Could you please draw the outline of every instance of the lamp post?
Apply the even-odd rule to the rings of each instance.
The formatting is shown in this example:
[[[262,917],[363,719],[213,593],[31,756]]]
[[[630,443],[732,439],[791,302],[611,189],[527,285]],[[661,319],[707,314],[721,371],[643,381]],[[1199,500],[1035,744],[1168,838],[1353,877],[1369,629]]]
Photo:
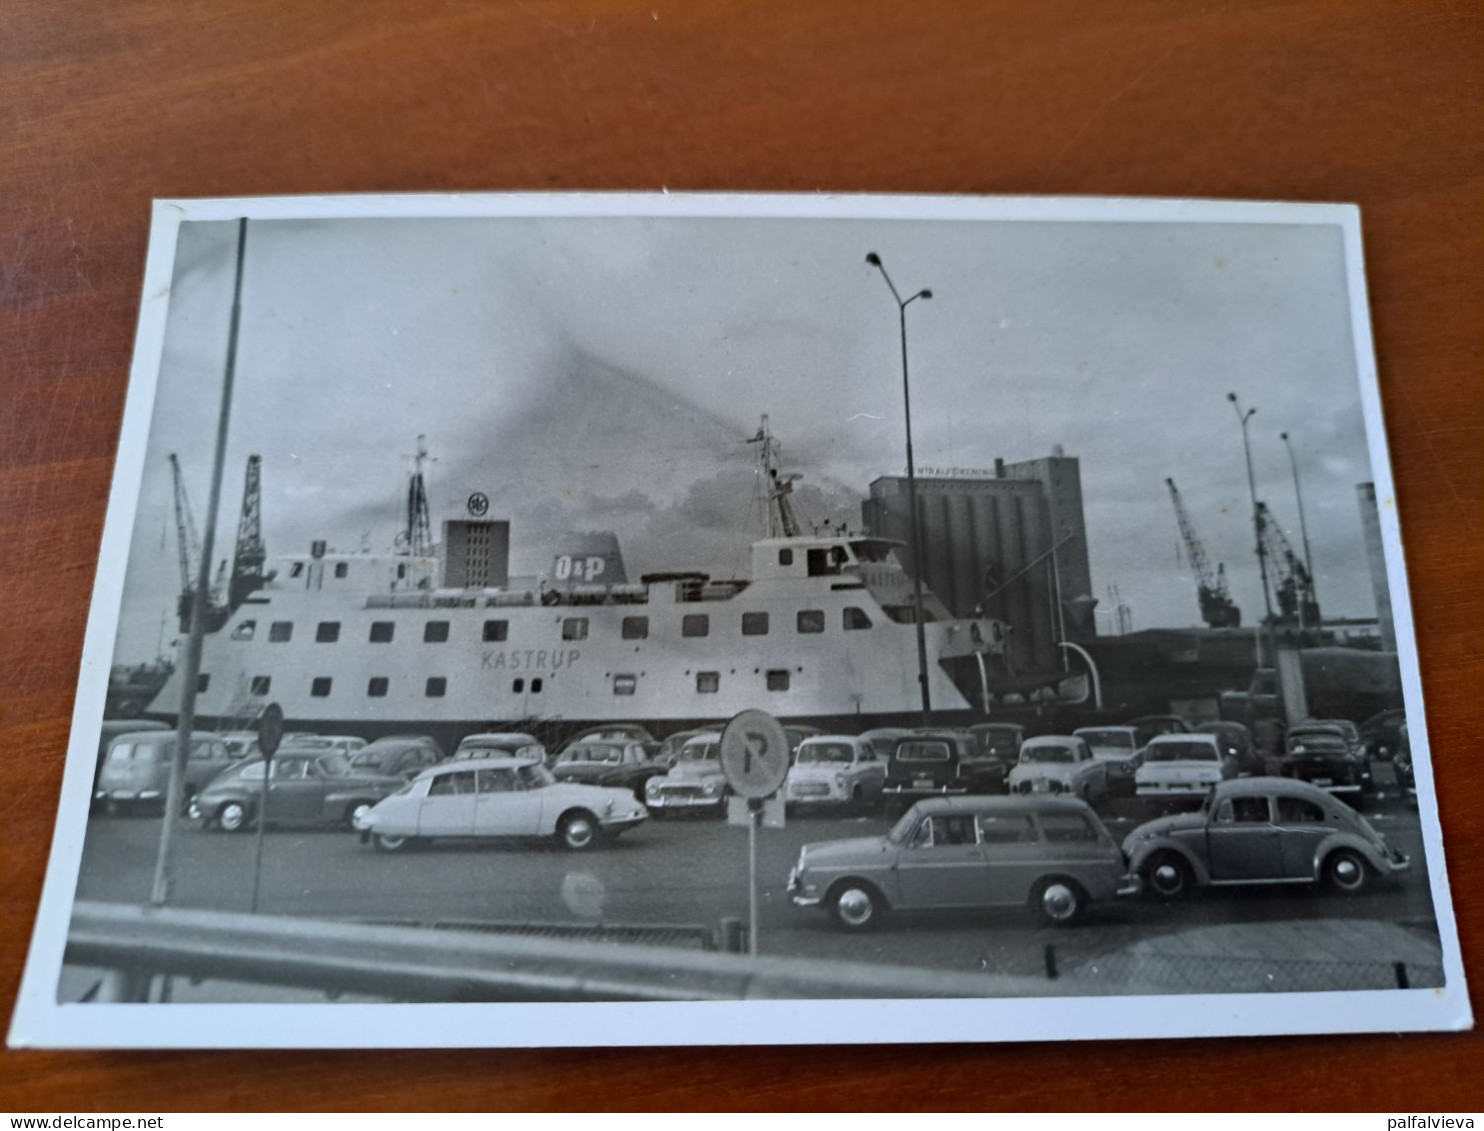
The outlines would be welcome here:
[[[1273,615],[1266,563],[1266,550],[1264,541],[1262,514],[1258,506],[1248,430],[1248,423],[1257,410],[1251,407],[1244,413],[1235,393],[1229,393],[1227,398],[1234,406],[1242,431],[1250,498],[1252,504],[1254,531],[1266,613],[1266,624],[1272,625]]]
[[[1289,434],[1285,431],[1280,434],[1289,455],[1297,502],[1304,553],[1304,562],[1308,577],[1309,596],[1317,607],[1317,595],[1314,584],[1314,573],[1307,530],[1298,469]]]
[[[904,300],[893,283],[880,258],[874,251],[866,255],[866,262],[880,272],[898,306],[902,357],[909,509],[909,519],[912,535],[914,586],[914,613],[923,721],[923,727],[931,727],[931,706],[929,689],[922,589],[924,572],[921,533],[919,528],[912,435],[907,340],[905,315],[907,307],[918,299],[932,299],[931,289],[922,289]]]

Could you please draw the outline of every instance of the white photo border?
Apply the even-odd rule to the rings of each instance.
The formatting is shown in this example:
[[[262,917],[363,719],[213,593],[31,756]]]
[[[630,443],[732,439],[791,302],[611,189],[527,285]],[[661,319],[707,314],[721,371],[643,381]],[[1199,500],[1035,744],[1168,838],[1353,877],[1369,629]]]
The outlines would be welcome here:
[[[250,1047],[554,1047],[1075,1040],[1468,1029],[1472,1019],[1448,883],[1425,723],[1409,727],[1429,885],[1443,951],[1444,986],[1434,989],[1335,992],[905,1000],[851,1000],[700,1003],[324,1004],[63,1004],[56,996],[81,861],[96,749],[122,604],[124,569],[99,566],[93,588],[56,827],[29,955],[7,1042],[14,1047],[177,1048]],[[1381,406],[1365,281],[1359,211],[1354,205],[1196,200],[848,195],[660,194],[460,194],[323,196],[158,200],[154,204],[136,342],[100,553],[100,564],[128,559],[163,348],[179,227],[187,221],[395,218],[635,218],[1152,223],[1161,222],[1338,226],[1343,237],[1354,352],[1386,559],[1407,718],[1425,720],[1410,600]]]

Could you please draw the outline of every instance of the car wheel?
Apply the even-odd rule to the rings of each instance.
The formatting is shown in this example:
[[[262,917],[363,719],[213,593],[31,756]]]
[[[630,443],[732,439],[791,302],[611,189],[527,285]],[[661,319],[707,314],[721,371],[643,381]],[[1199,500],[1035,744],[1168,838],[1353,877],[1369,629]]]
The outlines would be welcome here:
[[[1143,868],[1143,879],[1150,893],[1167,900],[1176,900],[1188,895],[1194,883],[1190,868],[1184,859],[1174,852],[1162,852],[1155,855]]]
[[[223,832],[237,832],[244,831],[249,823],[249,814],[247,809],[243,804],[236,802],[227,802],[218,809],[216,816],[216,824]]]
[[[348,828],[355,829],[357,820],[362,817],[373,808],[374,803],[362,800],[351,802],[347,807],[345,818],[345,823]]]
[[[1323,872],[1327,883],[1336,890],[1349,895],[1359,894],[1369,886],[1370,874],[1369,865],[1361,854],[1352,849],[1342,848],[1333,852],[1325,859]]]
[[[564,815],[558,825],[557,836],[562,846],[571,851],[584,851],[594,846],[600,838],[600,827],[597,821],[591,814],[579,810]]]
[[[373,839],[373,845],[379,851],[390,854],[394,854],[408,850],[413,846],[414,838],[405,836],[386,834],[374,834]]]
[[[1088,901],[1084,892],[1074,881],[1060,877],[1050,877],[1037,884],[1032,897],[1033,906],[1046,924],[1057,926],[1065,926],[1076,922],[1082,915]]]
[[[885,910],[884,900],[871,885],[856,881],[845,881],[838,886],[832,894],[829,905],[832,916],[839,926],[850,931],[863,932],[874,928]]]

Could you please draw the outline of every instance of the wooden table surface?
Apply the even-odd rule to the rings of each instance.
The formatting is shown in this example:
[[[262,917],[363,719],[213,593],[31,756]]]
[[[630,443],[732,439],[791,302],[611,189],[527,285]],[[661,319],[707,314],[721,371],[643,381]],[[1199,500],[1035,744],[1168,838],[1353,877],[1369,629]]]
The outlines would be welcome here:
[[[313,3],[10,0],[0,11],[0,358],[0,556],[5,598],[0,607],[0,841],[5,879],[0,916],[0,1001],[13,1002],[43,875],[130,355],[152,197],[403,190],[651,189],[1113,194],[1357,202],[1361,205],[1383,394],[1403,526],[1450,870],[1474,986],[1484,986],[1484,773],[1480,627],[1484,620],[1484,96],[1484,9],[1476,3],[919,3],[837,0],[684,3],[339,0]],[[118,1053],[6,1051],[0,1066],[0,1109],[48,1111],[698,1107],[847,1108],[989,1107],[1478,1110],[1484,1038],[1470,1034],[1043,1045],[473,1052]]]

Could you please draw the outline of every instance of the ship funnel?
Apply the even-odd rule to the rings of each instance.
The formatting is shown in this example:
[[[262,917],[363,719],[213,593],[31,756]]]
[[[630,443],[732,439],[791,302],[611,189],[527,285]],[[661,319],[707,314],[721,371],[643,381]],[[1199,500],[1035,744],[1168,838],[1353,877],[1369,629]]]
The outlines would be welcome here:
[[[571,532],[559,539],[552,566],[551,579],[556,586],[598,585],[605,586],[624,585],[627,581],[626,572],[616,535],[611,532]]]

